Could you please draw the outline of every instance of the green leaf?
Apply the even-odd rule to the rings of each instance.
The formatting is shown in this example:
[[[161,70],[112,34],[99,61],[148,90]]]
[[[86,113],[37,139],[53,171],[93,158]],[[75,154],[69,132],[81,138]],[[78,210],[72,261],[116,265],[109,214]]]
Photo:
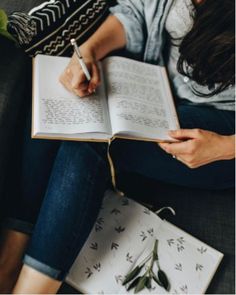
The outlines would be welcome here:
[[[148,277],[144,276],[140,278],[138,283],[135,289],[134,293],[137,293],[143,290],[146,286],[146,282],[148,279]]]
[[[7,30],[7,26],[8,18],[4,10],[0,9],[0,30],[4,30],[5,31]]]
[[[7,31],[7,27],[8,19],[7,15],[4,10],[0,9],[0,35],[2,35],[7,38],[13,41],[15,41],[14,37]]]
[[[134,280],[133,281],[128,287],[127,290],[128,291],[132,289],[137,286],[138,283],[141,277],[140,276],[138,277]]]
[[[165,271],[159,270],[158,271],[158,278],[160,282],[167,291],[171,290],[170,289],[170,284],[168,279],[165,273],[163,272]]]
[[[131,272],[127,274],[125,279],[122,284],[123,285],[125,285],[136,277],[140,272],[144,264],[140,266],[136,266]]]
[[[146,282],[145,285],[147,289],[151,289],[152,287],[152,283],[151,285],[152,278],[150,277],[148,277]]]
[[[158,241],[156,238],[153,251],[153,257],[154,261],[158,260],[157,248],[158,246]]]
[[[159,286],[163,287],[163,285],[162,284],[156,276],[155,274],[152,274],[152,276],[154,280]]]

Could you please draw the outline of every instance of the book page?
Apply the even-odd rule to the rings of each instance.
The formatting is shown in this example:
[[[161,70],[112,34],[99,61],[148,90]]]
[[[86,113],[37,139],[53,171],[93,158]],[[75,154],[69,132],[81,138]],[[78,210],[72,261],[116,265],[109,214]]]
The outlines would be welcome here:
[[[108,109],[107,100],[105,92],[104,83],[97,89],[96,93],[88,97],[81,98],[66,90],[63,85],[59,82],[59,77],[68,64],[69,60],[68,58],[38,55],[35,60],[35,65],[34,70],[35,74],[34,79],[34,132],[40,134],[68,134],[91,133],[107,133],[111,134],[111,128],[108,113]]]
[[[108,101],[113,134],[121,134],[154,139],[170,139],[167,134],[168,130],[175,129],[179,127],[172,96],[170,90],[166,73],[164,67],[155,66],[120,57],[109,57],[103,61],[104,74],[106,78]]]

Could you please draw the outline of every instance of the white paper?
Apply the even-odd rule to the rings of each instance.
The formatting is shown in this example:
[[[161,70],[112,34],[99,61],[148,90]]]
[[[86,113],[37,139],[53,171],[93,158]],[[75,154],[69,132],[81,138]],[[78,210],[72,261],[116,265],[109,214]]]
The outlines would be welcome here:
[[[103,63],[104,74],[106,78],[107,86],[107,91],[110,115],[112,119],[112,127],[113,133],[126,134],[131,134],[148,138],[157,139],[170,139],[167,134],[169,130],[176,129],[179,127],[177,123],[176,114],[174,108],[173,99],[171,95],[165,70],[163,67],[155,66],[119,57],[108,57]]]
[[[81,98],[67,91],[59,81],[59,77],[66,67],[69,61],[68,58],[38,55],[35,60],[35,95],[34,120],[35,122],[34,127],[36,133],[67,134],[90,133],[98,132],[111,134],[111,128],[108,113],[107,99],[104,88],[102,86],[97,89],[96,93],[88,97]]]
[[[119,294],[133,293],[134,289],[128,292],[122,285],[125,275],[150,254],[153,248],[155,239],[158,239],[158,252],[160,265],[167,275],[171,285],[170,294],[199,294],[204,293],[212,278],[223,256],[223,254],[203,243],[182,230],[167,222],[162,220],[155,214],[146,208],[131,199],[121,197],[110,191],[108,191],[105,196],[104,201],[99,216],[89,237],[85,245],[76,260],[67,278],[67,282],[77,289],[84,293],[109,294],[121,293]],[[144,289],[141,293],[158,294],[164,294],[168,292],[153,282],[151,290]],[[156,265],[154,270],[157,271]]]

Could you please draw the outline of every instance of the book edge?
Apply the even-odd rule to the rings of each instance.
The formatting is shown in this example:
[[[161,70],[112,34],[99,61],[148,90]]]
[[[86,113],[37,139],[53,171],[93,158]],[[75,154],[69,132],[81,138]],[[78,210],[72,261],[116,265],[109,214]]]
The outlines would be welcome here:
[[[34,131],[34,127],[35,113],[34,115],[35,107],[35,96],[34,98],[35,90],[35,56],[32,60],[32,112],[31,129],[31,138],[33,138],[35,132]]]

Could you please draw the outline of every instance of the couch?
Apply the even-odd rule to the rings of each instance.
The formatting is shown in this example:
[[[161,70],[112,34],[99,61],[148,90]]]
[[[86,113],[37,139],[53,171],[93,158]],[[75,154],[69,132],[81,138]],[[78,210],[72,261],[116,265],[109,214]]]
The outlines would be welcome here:
[[[125,183],[120,182],[120,185],[127,193],[130,197],[134,196],[142,201],[149,202],[156,208],[164,206],[172,206],[176,211],[177,215],[174,217],[169,214],[164,217],[198,238],[225,254],[224,258],[208,289],[208,293],[221,294],[235,294],[235,260],[234,256],[235,242],[235,206],[234,189],[219,191],[196,190],[160,183],[156,183],[149,179],[144,179],[137,175],[127,175]],[[3,194],[6,177],[10,178],[11,172],[9,168],[14,150],[18,148],[18,139],[24,117],[24,111],[26,107],[30,105],[31,91],[31,61],[23,52],[8,41],[0,37],[0,129],[0,212],[4,210],[3,199]],[[0,7],[4,9],[8,12],[15,11],[26,11],[44,1],[36,0],[28,0],[16,1],[1,0]],[[68,286],[64,285],[59,293],[77,293],[73,289]]]
[[[14,141],[17,135],[21,121],[22,111],[25,109],[24,106],[30,98],[31,86],[31,60],[20,50],[8,40],[0,36],[0,144],[0,167],[1,171],[0,176],[0,199],[3,199],[3,185],[5,181],[6,173],[6,169],[9,165],[8,164],[11,159],[10,155],[12,155],[13,148],[16,148],[18,142]],[[0,8],[4,9],[8,13],[15,11],[27,11],[31,8],[43,2],[42,0],[18,1],[10,1],[2,0],[0,4]],[[0,206],[0,211],[3,210],[3,206]]]

